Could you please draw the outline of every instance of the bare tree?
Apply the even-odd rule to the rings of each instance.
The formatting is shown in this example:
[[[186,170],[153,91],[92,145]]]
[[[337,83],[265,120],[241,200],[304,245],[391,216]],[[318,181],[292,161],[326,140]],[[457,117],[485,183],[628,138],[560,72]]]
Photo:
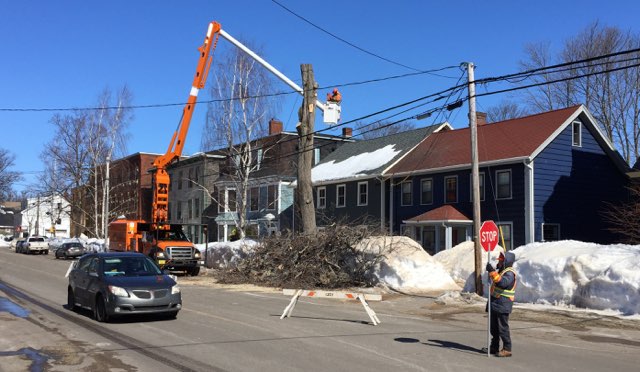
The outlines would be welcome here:
[[[11,154],[7,149],[0,148],[0,201],[9,200],[12,195],[14,195],[13,189],[13,185],[20,180],[21,180],[21,176],[19,172],[9,170],[14,166],[15,155]]]
[[[571,69],[566,68],[554,73],[550,73],[533,77],[534,81],[542,83],[563,78],[576,78],[558,83],[543,85],[529,92],[531,105],[534,111],[541,111],[579,104],[585,104],[593,114],[608,136],[616,145],[628,163],[633,164],[639,156],[640,150],[640,68],[636,66],[640,53],[633,53],[585,62]],[[555,62],[568,62],[582,60],[640,47],[640,36],[616,27],[606,27],[594,22],[580,33],[566,42],[562,50],[556,57]],[[527,61],[521,64],[526,69],[537,68],[552,64],[548,44],[538,44],[527,46]]]
[[[263,149],[255,140],[267,134],[267,120],[273,101],[265,95],[271,92],[271,80],[267,70],[246,54],[238,49],[234,49],[221,57],[213,70],[214,80],[210,93],[216,100],[208,104],[205,126],[202,137],[201,147],[203,151],[220,148],[222,153],[227,156],[229,166],[223,177],[231,182],[235,187],[237,208],[236,228],[240,238],[245,238],[248,223],[246,214],[251,175],[258,167],[258,149],[263,157],[267,149]]]
[[[516,103],[511,101],[502,101],[496,106],[490,107],[487,111],[487,122],[492,123],[526,116],[528,113],[526,108],[520,106]]]
[[[382,137],[406,131],[415,129],[415,124],[411,121],[406,121],[390,125],[390,122],[382,120],[371,123],[366,123],[359,121],[355,123],[355,128],[360,137],[365,140]]]
[[[50,119],[56,130],[54,139],[45,145],[40,157],[45,164],[45,174],[37,188],[39,194],[60,194],[70,201],[71,207],[72,233],[88,232],[96,237],[102,237],[103,218],[100,206],[103,204],[104,166],[107,156],[115,154],[122,155],[126,150],[124,145],[126,136],[125,129],[132,116],[129,108],[131,97],[130,91],[125,87],[118,92],[115,105],[111,104],[111,93],[106,88],[99,98],[98,109],[90,111],[77,111],[67,115],[56,114]]]

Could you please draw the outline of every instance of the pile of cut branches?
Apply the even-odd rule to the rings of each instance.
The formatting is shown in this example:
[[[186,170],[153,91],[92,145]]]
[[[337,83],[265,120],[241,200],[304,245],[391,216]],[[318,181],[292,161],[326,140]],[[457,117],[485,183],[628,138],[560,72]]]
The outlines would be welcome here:
[[[331,226],[313,235],[304,235],[272,237],[267,238],[247,257],[236,266],[220,270],[215,275],[218,282],[234,284],[247,283],[284,288],[316,288],[329,289],[374,286],[378,280],[372,274],[374,267],[385,257],[380,253],[359,251],[355,248],[358,242],[372,235],[372,231],[368,228],[344,226]]]

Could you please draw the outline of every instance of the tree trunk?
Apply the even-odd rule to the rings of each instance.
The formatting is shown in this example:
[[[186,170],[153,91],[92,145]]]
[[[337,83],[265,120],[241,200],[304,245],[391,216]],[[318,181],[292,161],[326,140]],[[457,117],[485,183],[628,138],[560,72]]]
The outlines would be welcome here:
[[[311,176],[311,172],[314,142],[313,137],[315,117],[316,85],[314,78],[312,65],[308,64],[302,64],[301,66],[304,94],[302,106],[299,111],[299,115],[300,123],[297,128],[299,136],[299,153],[298,158],[296,200],[301,217],[302,232],[305,234],[311,234],[316,232],[316,223]]]

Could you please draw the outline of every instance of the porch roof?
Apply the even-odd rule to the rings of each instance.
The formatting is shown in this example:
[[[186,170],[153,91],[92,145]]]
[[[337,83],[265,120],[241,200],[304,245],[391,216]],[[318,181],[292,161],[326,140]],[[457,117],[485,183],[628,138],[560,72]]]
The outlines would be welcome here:
[[[451,222],[469,224],[474,222],[451,205],[445,205],[403,221],[406,224],[431,224],[444,222],[447,223],[453,223]]]

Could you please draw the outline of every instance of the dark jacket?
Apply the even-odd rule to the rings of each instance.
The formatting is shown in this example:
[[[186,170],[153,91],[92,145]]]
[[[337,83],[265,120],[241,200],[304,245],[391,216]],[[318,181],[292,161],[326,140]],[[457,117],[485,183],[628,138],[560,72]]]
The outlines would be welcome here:
[[[497,273],[497,275],[489,275],[495,287],[499,289],[515,290],[516,284],[516,276],[515,272],[511,270],[507,270],[508,268],[512,268],[515,260],[515,254],[511,252],[506,252],[505,255],[504,265]],[[500,313],[505,313],[509,314],[512,312],[513,302],[510,298],[503,296],[495,296],[492,290],[491,299],[491,310]]]

